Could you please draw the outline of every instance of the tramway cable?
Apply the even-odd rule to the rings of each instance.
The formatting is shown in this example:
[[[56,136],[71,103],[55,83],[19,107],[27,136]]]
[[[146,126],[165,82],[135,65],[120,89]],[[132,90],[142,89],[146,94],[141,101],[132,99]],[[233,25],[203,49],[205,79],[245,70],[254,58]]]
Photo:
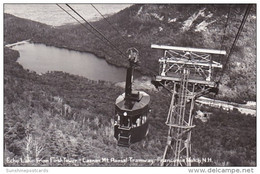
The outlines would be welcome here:
[[[229,11],[227,17],[224,27],[224,31],[222,36],[221,39],[221,43],[220,50],[221,50],[225,49],[223,48],[224,46],[223,47],[226,36],[225,38],[226,35],[226,32],[229,20],[231,12],[231,4],[229,7]]]
[[[129,146],[133,143],[141,140],[146,137],[149,131],[148,116],[149,116],[150,108],[149,103],[150,105],[150,96],[146,92],[137,90],[132,90],[133,76],[133,72],[134,68],[137,64],[139,55],[138,49],[132,47],[126,51],[130,54],[127,58],[129,62],[129,66],[127,69],[126,77],[125,92],[117,98],[115,103],[115,107],[116,115],[115,113],[114,132],[114,136],[117,140],[119,146]],[[69,8],[88,24],[94,30],[98,33],[104,38],[105,38],[107,42],[115,48],[116,48],[106,37],[93,26],[90,24],[72,8],[67,4],[66,4]],[[59,6],[63,10],[69,14],[67,11]],[[125,55],[119,50],[124,57]],[[84,28],[89,29],[85,26],[84,24]],[[82,24],[80,21],[76,20],[77,21]]]
[[[65,9],[58,4],[56,4],[57,6],[65,12],[71,17],[75,20],[88,31],[94,35],[99,39],[106,44],[102,38],[94,32],[89,29],[86,25],[83,25],[85,24],[81,22],[71,14]],[[110,57],[114,57],[110,55],[110,54],[106,54],[109,55]],[[85,30],[83,31],[87,34],[88,34]]]
[[[85,26],[87,25],[85,25],[72,15],[66,10],[58,4],[55,4],[60,8],[75,20],[80,24],[86,29],[97,37],[102,41],[103,41],[102,38],[100,38],[97,34],[93,32],[88,28]]]
[[[75,20],[81,25],[88,31],[95,35],[98,38],[103,42],[107,44],[109,43],[109,45],[112,49],[113,48],[118,54],[119,52],[121,56],[122,55],[127,58],[129,58],[121,51],[110,41],[99,31],[92,25],[88,22],[81,16],[74,9],[72,10],[72,6],[71,8],[68,4],[66,4],[70,9],[88,24],[91,28],[97,32],[97,33],[94,32],[81,22],[77,19],[65,9],[60,6],[61,5],[55,4],[60,8]],[[143,68],[147,70],[148,70],[154,77],[156,73],[152,70],[150,68],[144,67]],[[104,42],[104,40],[97,34],[100,34],[108,43]],[[111,46],[112,44],[112,47]]]
[[[250,11],[251,6],[248,5],[234,40],[227,56],[226,63],[223,67],[219,81],[217,82],[212,79],[212,68],[222,68],[221,64],[213,61],[209,58],[211,54],[217,54],[226,55],[226,51],[219,50],[201,49],[169,46],[157,45],[151,45],[151,48],[164,49],[164,57],[159,60],[161,69],[158,76],[156,76],[156,81],[168,90],[171,94],[171,102],[167,117],[166,124],[169,128],[168,131],[167,142],[163,156],[162,166],[168,165],[172,162],[167,161],[171,155],[174,159],[173,166],[181,166],[185,164],[191,166],[190,156],[191,150],[191,131],[195,126],[193,123],[193,112],[196,100],[199,97],[211,93],[217,94],[218,88],[218,84],[221,80],[226,68],[228,62],[240,35]],[[76,15],[86,22],[87,25],[92,28],[91,32],[95,31],[95,36],[100,37],[106,41],[117,53],[128,59],[129,65],[126,76],[125,92],[120,95],[116,100],[115,105],[114,130],[114,136],[117,140],[119,146],[124,146],[128,147],[133,143],[142,140],[147,134],[149,130],[149,126],[148,121],[150,109],[150,96],[143,91],[136,90],[132,90],[133,76],[134,69],[138,61],[139,53],[137,49],[133,48],[128,49],[129,57],[118,48],[100,31],[96,28],[70,6],[66,4]],[[223,48],[227,28],[231,12],[231,5],[225,25],[224,33],[221,39],[221,48]],[[111,27],[117,31],[121,37],[125,40],[122,36],[119,31],[115,29],[112,25],[98,10],[95,6],[91,4]],[[186,53],[193,54],[194,60],[190,61]],[[151,72],[155,72],[147,67],[141,67]],[[180,162],[183,157],[188,160],[185,162]],[[170,58],[166,53],[173,53]],[[169,83],[169,88],[165,87]],[[84,24],[84,28],[88,29]],[[82,23],[77,20],[82,25]]]
[[[116,29],[111,22],[109,22],[107,18],[92,4],[91,4],[92,6],[102,17],[111,27],[112,28],[116,31],[119,35],[126,43],[129,47],[130,48],[132,47],[129,43],[126,38],[122,36],[123,35],[119,32],[120,31]],[[141,67],[147,70],[154,76],[156,76],[157,72],[156,74],[155,71],[147,67]]]
[[[170,165],[177,166],[191,166],[193,161],[190,161],[191,147],[191,132],[195,125],[193,124],[194,114],[195,103],[197,98],[211,93],[216,95],[218,92],[218,85],[221,80],[226,68],[231,55],[242,31],[251,8],[250,5],[248,5],[234,40],[225,61],[225,66],[212,60],[210,55],[213,54],[226,55],[226,51],[224,50],[197,49],[193,48],[151,44],[151,48],[160,49],[164,49],[164,57],[159,59],[160,67],[159,75],[156,77],[156,81],[163,83],[167,82],[172,84],[172,97],[171,102],[167,116],[166,122],[165,122],[168,127],[168,134],[166,144],[161,163],[161,166],[166,166]],[[218,82],[213,79],[213,68],[223,68],[222,73]],[[231,13],[230,10],[225,25],[224,35],[222,38],[221,48],[222,48],[229,19]],[[190,57],[186,55],[192,55],[193,60],[191,61]],[[197,54],[193,54],[194,51]]]
[[[98,30],[83,17],[74,9],[70,6],[71,5],[66,4],[70,9],[82,19],[93,29],[98,33],[109,43],[113,46],[115,50],[119,51],[121,55],[122,55],[128,59],[128,56],[127,56],[120,50],[107,38],[106,37],[102,32]],[[153,71],[150,69],[146,67],[143,67],[143,68],[148,70],[149,71],[154,75],[155,75],[154,71]]]
[[[69,5],[67,3],[66,6],[67,6],[76,14],[85,22],[95,31],[103,37],[114,49],[118,51],[118,53],[119,53],[124,57],[129,58],[124,54],[126,53],[124,53],[119,49],[107,38],[106,37],[103,33],[98,30],[83,17],[75,10]]]
[[[224,31],[222,37],[221,36],[221,41],[220,50],[223,50],[224,48],[224,42],[226,37],[225,37],[228,24],[231,12],[231,4],[229,7],[229,11],[227,17],[224,27]],[[216,84],[219,85],[220,81],[220,79],[219,79]],[[213,98],[215,103],[216,96],[216,94]],[[224,75],[223,74],[222,70],[221,72],[221,75],[220,76]],[[218,75],[218,72],[217,73]]]
[[[116,29],[110,21],[109,23],[109,20],[95,7],[92,3],[91,5],[102,17],[111,27],[112,28],[117,32],[122,39],[126,42],[129,47],[131,47],[131,46],[128,42],[128,40],[124,37],[122,35],[119,31],[119,30]]]
[[[234,50],[234,47],[236,44],[242,31],[248,16],[251,8],[251,7],[250,3],[247,7],[242,20],[236,35],[234,40],[229,51],[226,61],[224,64],[221,74],[220,79],[219,77],[218,84],[222,79],[223,75],[227,67],[227,63],[229,62],[230,57],[232,54]]]

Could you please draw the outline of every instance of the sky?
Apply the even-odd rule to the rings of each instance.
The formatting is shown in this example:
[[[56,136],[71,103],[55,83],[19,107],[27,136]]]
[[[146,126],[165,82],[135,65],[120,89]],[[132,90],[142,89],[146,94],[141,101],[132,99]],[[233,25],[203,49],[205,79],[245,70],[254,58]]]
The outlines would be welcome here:
[[[45,4],[41,3],[43,4],[4,4],[4,8],[3,9],[4,13],[7,13],[12,14],[18,17],[24,18],[43,23],[54,26],[58,26],[66,24],[75,23],[76,23],[76,21],[54,3],[50,4]],[[94,4],[94,8],[91,4],[87,3],[89,4],[68,4],[87,20],[91,21],[97,20],[103,17],[94,9],[96,8],[100,11],[102,15],[110,15],[114,13],[118,12],[123,9],[130,6],[130,4]],[[58,4],[62,7],[70,12],[72,11],[64,4]]]

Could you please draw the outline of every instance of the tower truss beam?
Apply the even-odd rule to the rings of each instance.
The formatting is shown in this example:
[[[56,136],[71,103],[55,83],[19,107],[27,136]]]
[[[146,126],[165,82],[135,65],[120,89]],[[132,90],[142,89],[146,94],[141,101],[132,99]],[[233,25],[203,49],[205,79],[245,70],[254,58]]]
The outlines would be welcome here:
[[[196,52],[201,53],[216,54],[226,55],[226,51],[224,50],[215,50],[211,49],[197,48],[181,47],[174,46],[170,46],[160,45],[152,44],[151,47],[152,48],[158,49],[169,50],[183,51],[188,52]]]
[[[193,123],[194,115],[194,111],[193,113],[196,98],[207,94],[211,92],[217,91],[217,85],[214,80],[213,71],[214,68],[222,68],[221,64],[212,60],[211,54],[220,54],[225,55],[226,51],[206,49],[191,48],[157,45],[153,45],[150,47],[164,50],[164,56],[159,59],[160,66],[159,73],[155,80],[162,84],[164,83],[167,88],[172,93],[172,97],[166,121],[166,125],[169,126],[166,146],[163,155],[161,166],[192,166],[190,158],[191,152],[191,136],[192,130],[195,126]]]

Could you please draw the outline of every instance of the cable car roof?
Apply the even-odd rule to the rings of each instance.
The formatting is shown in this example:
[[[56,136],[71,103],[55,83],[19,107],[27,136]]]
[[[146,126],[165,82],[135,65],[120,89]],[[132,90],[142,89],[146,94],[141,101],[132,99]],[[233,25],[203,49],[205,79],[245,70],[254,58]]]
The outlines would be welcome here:
[[[119,112],[120,116],[123,112],[127,112],[127,115],[130,116],[134,116],[138,115],[143,114],[148,111],[148,105],[150,101],[150,96],[146,93],[142,91],[139,91],[140,99],[139,101],[131,101],[133,102],[133,106],[132,109],[127,108],[126,106],[125,93],[124,93],[117,98],[116,101],[115,105],[116,107],[116,111]]]

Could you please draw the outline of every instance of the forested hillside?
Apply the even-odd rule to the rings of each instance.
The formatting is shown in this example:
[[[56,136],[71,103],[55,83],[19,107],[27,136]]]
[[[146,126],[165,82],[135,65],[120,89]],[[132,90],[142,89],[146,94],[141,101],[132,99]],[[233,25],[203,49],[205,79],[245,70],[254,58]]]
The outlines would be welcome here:
[[[26,70],[16,62],[19,52],[4,47],[4,162],[4,166],[158,166],[166,144],[167,127],[165,124],[170,98],[166,92],[145,91],[151,96],[151,105],[152,111],[149,120],[150,126],[148,135],[145,139],[126,148],[117,147],[113,132],[114,102],[118,95],[123,93],[123,89],[109,82],[99,81],[92,81],[85,78],[61,72],[51,72],[41,75]],[[219,49],[225,22],[230,6],[212,5],[134,5],[108,18],[127,40],[122,40],[116,32],[108,28],[107,24],[103,20],[92,23],[115,43],[120,49],[125,50],[131,45],[140,50],[141,58],[140,72],[149,74],[148,68],[156,71],[158,67],[158,59],[163,53],[150,49],[150,43],[169,45]],[[196,105],[196,109],[200,109],[213,112],[209,121],[204,123],[199,120],[194,121],[196,126],[192,134],[192,157],[197,159],[208,158],[213,159],[209,162],[195,165],[210,166],[256,166],[256,118],[243,115],[236,111],[228,112],[223,110],[204,107]],[[28,39],[34,42],[75,50],[92,52],[104,58],[109,62],[121,66],[127,66],[127,61],[118,55],[110,48],[79,25],[68,25],[55,28],[28,20],[5,14],[4,19],[4,40],[6,44]],[[235,52],[228,64],[228,70],[225,74],[221,87],[221,95],[228,100],[255,100],[256,56],[256,26],[255,7],[253,7],[246,23]],[[227,49],[236,32],[245,9],[245,5],[232,5],[233,14],[229,21],[224,45]],[[86,162],[87,159],[97,160],[103,158],[122,160],[117,162],[93,161]],[[129,157],[136,159],[152,159],[147,162],[129,161]]]
[[[150,48],[150,44],[157,44],[216,49],[225,49],[228,53],[242,20],[247,5],[169,5],[164,5],[134,5],[121,11],[118,13],[109,17],[105,20],[101,20],[91,24],[101,32],[119,49],[124,52],[130,47],[136,47],[140,53],[140,66],[139,70],[144,73],[152,75],[156,74],[158,69],[158,59],[162,56],[162,52]],[[7,43],[12,42],[11,32],[20,33],[20,30],[30,31],[29,34],[23,34],[23,38],[17,37],[21,40],[30,38],[34,42],[44,43],[47,45],[51,45],[75,50],[91,52],[106,59],[110,63],[121,66],[127,66],[127,59],[119,54],[103,40],[103,42],[97,37],[80,25],[69,25],[53,28],[35,23],[32,31],[31,21],[18,22],[22,19],[12,17],[9,15],[5,15],[5,40]],[[228,64],[221,81],[219,98],[223,99],[236,101],[251,100],[256,100],[256,10],[254,5],[253,5],[244,27],[244,29],[239,39],[234,52],[227,63],[225,56],[213,58],[224,64]],[[106,22],[106,20],[113,24],[113,28]],[[121,33],[119,34],[116,30],[112,29],[115,28]],[[218,74],[222,76],[222,72]]]
[[[118,147],[113,134],[114,102],[117,96],[123,92],[122,88],[116,87],[111,83],[100,81],[93,81],[80,77],[60,72],[53,72],[42,75],[41,76],[25,70],[16,62],[19,52],[6,48],[4,54],[4,120],[5,166],[12,166],[127,166],[158,166],[166,143],[167,127],[165,121],[168,109],[170,97],[165,93],[154,93],[154,91],[145,91],[151,95],[151,105],[152,111],[149,119],[150,125],[148,137],[142,141],[131,145],[130,148]],[[237,112],[227,112],[221,109],[203,108],[196,106],[196,109],[208,110],[214,113],[208,123],[203,123],[199,120],[195,120],[196,127],[193,132],[192,139],[192,157],[198,159],[211,157],[212,161],[199,165],[222,166],[252,166],[256,165],[256,118],[244,115]],[[106,162],[81,162],[82,158],[89,159],[113,158],[118,160],[127,158],[128,162],[114,162],[110,163]],[[136,159],[152,159],[154,162],[129,162],[129,157]],[[64,157],[68,160],[75,160],[78,162],[65,162]]]

